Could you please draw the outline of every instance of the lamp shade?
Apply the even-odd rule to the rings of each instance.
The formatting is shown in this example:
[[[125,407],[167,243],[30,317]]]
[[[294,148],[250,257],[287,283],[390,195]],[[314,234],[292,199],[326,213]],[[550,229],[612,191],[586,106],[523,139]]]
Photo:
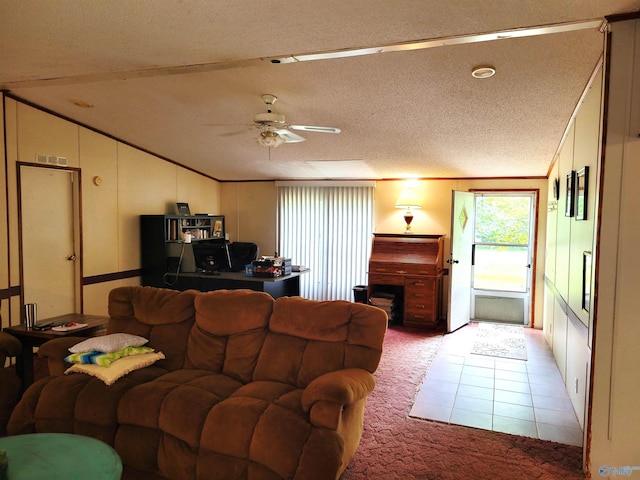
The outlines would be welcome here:
[[[401,193],[397,200],[395,204],[395,208],[412,208],[417,209],[422,208],[418,201],[418,197],[416,191],[411,188],[405,188]]]
[[[285,141],[275,132],[270,130],[266,130],[261,132],[257,139],[260,146],[267,147],[277,147]]]

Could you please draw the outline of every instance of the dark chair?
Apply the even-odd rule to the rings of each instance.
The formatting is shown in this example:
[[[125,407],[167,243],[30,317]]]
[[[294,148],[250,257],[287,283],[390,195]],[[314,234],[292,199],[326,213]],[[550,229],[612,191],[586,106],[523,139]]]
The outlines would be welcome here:
[[[21,353],[21,345],[18,339],[9,334],[4,332],[0,332],[0,436],[6,436],[6,431],[7,423],[20,394],[21,386],[21,382],[13,367],[5,367],[7,357],[15,357]]]
[[[257,244],[249,242],[234,242],[229,245],[229,252],[231,260],[231,271],[243,271],[246,265],[251,263],[258,258],[258,248]]]

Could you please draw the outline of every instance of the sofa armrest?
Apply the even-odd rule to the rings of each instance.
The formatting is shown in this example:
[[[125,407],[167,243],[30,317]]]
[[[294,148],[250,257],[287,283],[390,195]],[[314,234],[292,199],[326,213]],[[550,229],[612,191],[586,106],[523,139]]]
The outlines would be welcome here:
[[[305,389],[302,396],[302,407],[305,412],[308,412],[316,402],[323,401],[333,402],[341,405],[348,404],[352,404],[368,396],[375,386],[375,380],[372,374],[363,369],[353,368],[349,368],[327,373],[313,380]]]
[[[49,374],[53,376],[62,376],[68,365],[63,359],[70,354],[68,349],[74,345],[86,339],[81,337],[62,337],[50,340],[41,345],[38,350],[38,356],[47,359]]]
[[[375,386],[375,380],[372,374],[363,369],[352,368],[335,371],[325,374],[312,381],[303,392],[301,401],[303,410],[309,413],[310,421],[315,426],[338,430],[342,421],[343,415],[352,416],[352,410],[362,410],[366,398]]]
[[[15,337],[9,334],[4,332],[0,332],[0,368],[3,368],[7,357],[14,357],[20,354],[21,350],[21,344],[19,340]]]

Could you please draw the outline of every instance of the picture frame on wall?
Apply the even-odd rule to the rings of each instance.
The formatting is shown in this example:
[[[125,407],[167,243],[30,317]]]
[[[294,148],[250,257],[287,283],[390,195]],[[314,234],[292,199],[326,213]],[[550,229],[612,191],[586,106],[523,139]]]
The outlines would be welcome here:
[[[589,167],[586,166],[576,172],[575,189],[576,200],[575,213],[575,220],[587,220],[588,184],[588,177]]]
[[[176,205],[177,214],[180,215],[190,216],[190,209],[188,203],[184,202],[177,202]]]
[[[556,177],[553,181],[553,199],[557,202],[560,198],[560,182],[559,178]]]
[[[565,212],[565,216],[569,217],[573,217],[575,213],[575,183],[576,173],[572,169],[566,176],[566,194],[565,201],[566,199]]]
[[[583,253],[583,264],[582,287],[582,309],[587,312],[591,311],[590,310],[591,292],[591,278],[592,260],[592,256],[591,252],[585,251]]]

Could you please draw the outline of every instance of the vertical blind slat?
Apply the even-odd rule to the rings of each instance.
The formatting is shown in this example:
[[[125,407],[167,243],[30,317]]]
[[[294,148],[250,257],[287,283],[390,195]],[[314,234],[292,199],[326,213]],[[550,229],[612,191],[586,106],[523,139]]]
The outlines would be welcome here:
[[[278,188],[280,254],[291,259],[293,263],[308,266],[309,272],[301,276],[301,295],[307,298],[321,300],[352,299],[352,286],[366,283],[367,267],[371,246],[371,234],[373,230],[373,187],[316,187],[290,186]]]

